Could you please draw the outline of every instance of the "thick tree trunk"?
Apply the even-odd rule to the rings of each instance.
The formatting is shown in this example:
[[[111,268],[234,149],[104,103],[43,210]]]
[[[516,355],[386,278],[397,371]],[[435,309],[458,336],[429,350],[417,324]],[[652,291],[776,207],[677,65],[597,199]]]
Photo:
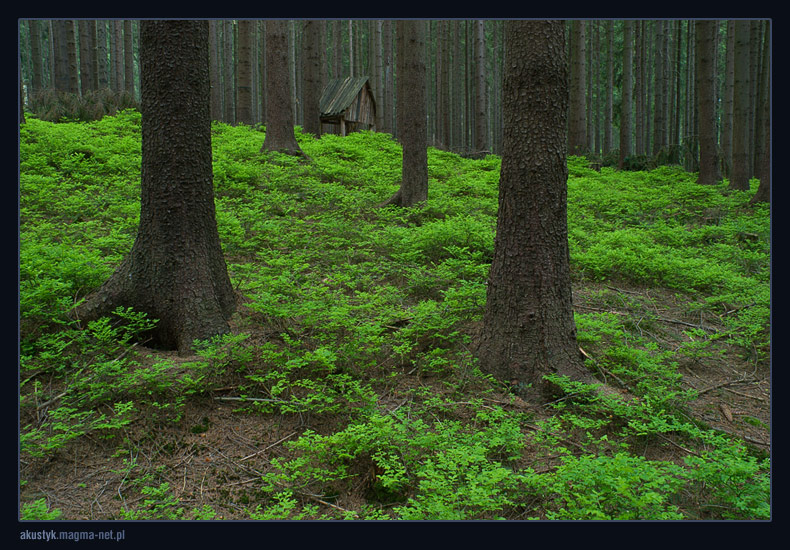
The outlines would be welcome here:
[[[428,196],[427,151],[426,114],[426,68],[424,56],[425,37],[424,20],[398,20],[397,25],[397,39],[402,46],[398,48],[397,65],[397,77],[400,82],[397,93],[397,124],[399,139],[403,145],[402,179],[400,188],[395,195],[381,206],[392,205],[408,207],[415,206],[426,201]]]
[[[595,382],[584,367],[577,342],[572,303],[566,211],[567,193],[567,136],[568,78],[562,21],[511,21],[505,22],[506,55],[503,97],[504,147],[499,187],[499,203],[494,254],[488,281],[487,300],[481,332],[475,346],[481,368],[525,395],[539,397],[550,392],[550,386],[543,379],[544,375],[555,373],[586,382]]]
[[[720,179],[716,135],[714,97],[715,64],[714,53],[714,41],[718,23],[710,20],[699,20],[696,25],[696,74],[698,122],[700,133],[699,137],[700,149],[700,166],[697,184],[714,184]]]
[[[266,83],[268,102],[266,134],[261,151],[274,151],[299,156],[305,156],[295,138],[294,131],[294,116],[291,99],[291,78],[288,63],[288,22],[283,20],[266,20],[266,44],[267,76]]]
[[[206,339],[229,331],[228,320],[236,306],[217,231],[214,201],[209,106],[208,21],[143,21],[141,25],[142,156],[141,177],[141,210],[138,234],[131,251],[108,281],[75,310],[78,318],[88,320],[111,314],[118,306],[131,307],[159,320],[151,335],[153,346],[188,353],[195,339]]]

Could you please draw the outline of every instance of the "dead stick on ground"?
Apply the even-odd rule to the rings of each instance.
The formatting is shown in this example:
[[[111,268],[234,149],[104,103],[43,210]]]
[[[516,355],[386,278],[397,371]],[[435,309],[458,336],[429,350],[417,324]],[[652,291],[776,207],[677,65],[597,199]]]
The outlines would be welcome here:
[[[245,457],[239,459],[239,462],[243,461],[258,455],[266,451],[284,441],[297,434],[297,432],[294,432],[284,437],[272,444],[263,449]]]
[[[739,379],[737,380],[729,381],[717,384],[705,389],[698,391],[698,396],[713,390],[716,389],[735,384],[747,382],[753,382],[756,380],[744,379]]]

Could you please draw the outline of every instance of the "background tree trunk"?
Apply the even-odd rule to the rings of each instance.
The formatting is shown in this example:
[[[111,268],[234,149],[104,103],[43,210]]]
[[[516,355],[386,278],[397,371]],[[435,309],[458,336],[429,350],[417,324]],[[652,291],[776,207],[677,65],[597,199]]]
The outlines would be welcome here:
[[[762,119],[762,136],[763,142],[759,159],[757,175],[760,179],[760,184],[751,202],[769,202],[771,195],[770,181],[771,177],[771,99],[771,66],[770,45],[771,23],[766,20],[765,34],[763,42],[761,73],[760,115]]]
[[[238,20],[238,47],[236,81],[236,123],[241,123],[250,126],[253,124],[252,113],[252,26],[254,22],[250,20]]]
[[[321,130],[319,102],[322,92],[320,70],[321,37],[320,30],[322,22],[313,20],[309,20],[304,22],[304,69],[303,73],[304,79],[303,108],[303,130],[320,137]]]
[[[124,40],[124,73],[125,91],[134,97],[135,91],[134,66],[133,41],[133,22],[130,20],[124,20],[123,24]]]
[[[620,124],[620,134],[619,167],[622,170],[625,166],[625,159],[629,157],[632,153],[631,145],[632,99],[632,92],[633,88],[632,83],[632,69],[633,41],[632,37],[633,21],[624,21],[624,28],[623,51],[623,76]]]
[[[606,103],[604,121],[604,130],[603,155],[606,155],[614,149],[613,134],[613,115],[614,93],[614,24],[612,20],[606,20],[607,59]]]
[[[476,77],[475,132],[475,149],[479,152],[488,150],[488,139],[487,126],[488,120],[486,107],[487,103],[486,92],[486,81],[485,28],[483,19],[475,22],[475,61]]]
[[[32,77],[30,80],[31,89],[29,91],[33,93],[40,93],[44,88],[44,80],[43,57],[41,42],[41,27],[38,20],[29,20],[28,24],[30,36],[32,65]]]
[[[397,79],[399,83],[397,93],[397,123],[399,138],[403,148],[402,175],[400,188],[395,195],[383,204],[410,207],[426,202],[428,194],[426,111],[425,23],[421,20],[398,20],[396,26],[396,37],[399,44],[397,55]]]
[[[96,29],[97,43],[96,51],[97,55],[97,77],[98,89],[107,89],[110,85],[108,63],[107,34],[107,25],[105,21],[97,21]]]
[[[701,20],[696,23],[696,76],[698,121],[700,133],[699,137],[700,149],[700,166],[698,180],[699,184],[714,184],[720,179],[717,146],[715,119],[714,96],[715,63],[714,54],[714,40],[718,25],[716,21],[706,20]]]
[[[555,372],[577,380],[594,381],[583,365],[577,342],[572,302],[567,231],[567,140],[568,75],[562,22],[507,20],[505,24],[506,55],[503,98],[504,138],[494,256],[490,271],[483,325],[475,347],[481,369],[512,385],[523,394],[537,397],[550,391],[542,376]]]
[[[94,89],[94,83],[92,67],[91,63],[93,59],[92,51],[95,50],[95,41],[91,34],[91,21],[85,20],[78,21],[79,38],[80,60],[80,91],[83,96]]]
[[[217,33],[217,21],[210,20],[209,25],[210,69],[211,103],[211,120],[218,121],[222,120],[222,108],[221,89],[219,59],[219,49]]]
[[[141,24],[142,157],[141,210],[138,234],[131,251],[111,278],[75,311],[80,319],[89,320],[111,314],[118,306],[131,307],[159,320],[151,335],[154,347],[189,352],[195,339],[206,339],[229,331],[228,319],[235,309],[235,300],[222,253],[215,219],[209,106],[208,21],[159,21],[143,20]]]
[[[730,188],[742,190],[749,190],[750,167],[749,158],[749,87],[750,45],[749,41],[750,27],[750,21],[738,20],[735,23],[734,111],[733,118],[733,137],[732,170],[730,182]]]
[[[585,91],[586,87],[585,72],[585,42],[584,21],[575,20],[570,22],[570,93],[568,143],[568,151],[570,155],[584,155],[587,151],[586,120],[586,108]]]
[[[231,124],[235,123],[235,101],[233,87],[234,64],[233,47],[233,22],[230,20],[224,20],[223,25],[223,70],[224,122]]]
[[[117,20],[113,22],[114,50],[115,86],[114,90],[118,93],[121,93],[124,89],[124,57],[123,52],[124,48],[123,39],[123,21]]]
[[[295,138],[294,131],[294,117],[292,106],[290,75],[288,60],[288,22],[281,20],[267,20],[265,24],[267,73],[266,83],[267,97],[267,124],[264,142],[260,151],[274,151],[294,155],[304,155]]]

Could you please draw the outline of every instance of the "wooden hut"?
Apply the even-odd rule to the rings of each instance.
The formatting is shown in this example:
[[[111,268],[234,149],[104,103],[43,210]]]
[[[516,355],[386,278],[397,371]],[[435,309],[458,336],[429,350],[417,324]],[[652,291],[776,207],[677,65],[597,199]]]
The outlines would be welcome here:
[[[338,133],[344,136],[348,133],[358,130],[375,130],[375,102],[368,77],[347,77],[330,81],[323,93],[319,102],[320,116],[321,123],[339,126]]]

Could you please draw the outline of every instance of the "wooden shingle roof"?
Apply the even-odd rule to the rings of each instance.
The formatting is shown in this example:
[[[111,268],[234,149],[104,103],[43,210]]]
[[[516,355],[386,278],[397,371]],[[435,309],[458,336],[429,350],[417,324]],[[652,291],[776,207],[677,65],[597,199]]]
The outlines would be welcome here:
[[[340,115],[348,108],[357,96],[358,92],[368,83],[368,77],[364,76],[360,77],[349,77],[331,80],[325,89],[319,101],[320,117],[332,117]]]

